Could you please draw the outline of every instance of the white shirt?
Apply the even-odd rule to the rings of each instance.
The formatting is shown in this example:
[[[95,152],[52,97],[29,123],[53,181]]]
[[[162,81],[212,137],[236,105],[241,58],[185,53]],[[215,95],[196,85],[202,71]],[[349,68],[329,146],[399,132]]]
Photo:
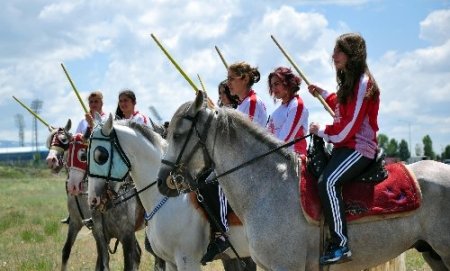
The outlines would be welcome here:
[[[307,134],[308,118],[309,113],[306,107],[304,106],[303,101],[297,94],[286,104],[281,104],[272,114],[267,125],[268,130],[279,139],[285,142],[293,141],[293,139],[301,137]],[[306,154],[306,141],[302,142],[303,140],[290,147],[291,150],[294,150],[299,153]]]
[[[267,122],[267,114],[266,107],[264,103],[256,94],[253,90],[250,90],[247,97],[238,105],[237,110],[247,115],[254,122],[258,124],[262,127],[266,127],[265,126]]]

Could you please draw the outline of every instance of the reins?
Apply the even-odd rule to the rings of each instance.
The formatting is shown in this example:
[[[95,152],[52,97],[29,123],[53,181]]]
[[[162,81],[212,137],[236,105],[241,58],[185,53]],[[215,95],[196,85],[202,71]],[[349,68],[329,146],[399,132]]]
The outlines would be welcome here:
[[[253,163],[277,151],[281,149],[289,147],[294,144],[302,140],[312,136],[312,134],[308,134],[308,135],[293,139],[293,140],[286,143],[282,145],[272,149],[268,151],[267,152],[253,158],[237,166],[228,170],[223,173],[218,175],[213,178],[209,179],[207,183],[205,184],[216,182],[218,181],[218,178],[228,175],[236,171]]]
[[[157,183],[157,181],[154,181],[143,188],[137,191],[136,192],[136,187],[134,193],[116,202],[117,201],[113,201],[112,203],[113,207],[114,208],[122,203],[123,203],[138,195],[151,187]],[[121,197],[121,195],[118,195],[117,198]]]

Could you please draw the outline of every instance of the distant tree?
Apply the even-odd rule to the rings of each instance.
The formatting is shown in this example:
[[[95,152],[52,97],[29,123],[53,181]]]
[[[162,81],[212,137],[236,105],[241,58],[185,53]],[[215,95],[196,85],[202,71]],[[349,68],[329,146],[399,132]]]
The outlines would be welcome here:
[[[423,148],[421,144],[419,143],[417,143],[415,147],[415,152],[416,156],[422,156],[423,154]]]
[[[382,148],[385,152],[387,151],[387,147],[389,139],[385,134],[380,133],[377,137],[378,144],[380,148]]]
[[[387,143],[386,155],[389,157],[398,157],[398,143],[396,139],[392,138],[391,140],[390,138],[388,145]]]
[[[450,159],[450,145],[447,145],[444,150],[444,151],[441,156],[441,160],[448,159]]]
[[[424,146],[423,151],[424,149],[424,155],[428,157],[433,160],[437,157],[434,156],[436,156],[433,150],[432,143],[432,141],[429,135],[426,135],[422,140]]]
[[[399,145],[399,156],[402,161],[408,161],[406,160],[411,157],[410,152],[408,148],[408,143],[403,139],[402,139]]]

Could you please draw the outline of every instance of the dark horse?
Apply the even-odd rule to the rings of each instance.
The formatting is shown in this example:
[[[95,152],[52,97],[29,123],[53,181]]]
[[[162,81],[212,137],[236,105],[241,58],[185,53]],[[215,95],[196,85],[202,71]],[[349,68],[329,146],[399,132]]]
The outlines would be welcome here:
[[[92,217],[92,221],[90,225],[96,243],[97,253],[96,270],[109,270],[109,242],[114,237],[122,243],[124,254],[124,270],[137,270],[139,266],[141,254],[141,250],[135,235],[135,231],[143,228],[143,208],[139,200],[135,198],[124,203],[104,213],[90,210],[87,201],[86,184],[85,187],[79,185],[80,190],[75,193],[68,193],[68,199],[67,204],[70,216],[68,234],[63,248],[61,270],[66,270],[68,261],[72,247],[80,230],[86,224],[82,221]],[[48,140],[48,144],[51,150],[47,159],[49,166],[55,172],[62,168],[63,158],[64,152],[68,150],[66,157],[68,164],[68,183],[77,178],[86,179],[85,173],[86,169],[86,150],[87,146],[83,141],[80,134],[73,136],[69,132],[71,124],[70,119],[65,127],[53,130]],[[161,261],[155,259],[155,270],[161,270]],[[124,190],[124,194],[131,193],[131,190]]]

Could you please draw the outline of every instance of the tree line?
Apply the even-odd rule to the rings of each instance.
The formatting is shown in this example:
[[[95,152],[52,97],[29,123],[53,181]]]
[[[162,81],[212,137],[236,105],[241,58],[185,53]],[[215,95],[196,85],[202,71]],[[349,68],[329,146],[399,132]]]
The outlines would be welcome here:
[[[433,160],[442,161],[446,159],[450,159],[450,145],[447,145],[442,153],[438,154],[434,152],[431,138],[429,135],[425,135],[422,139],[423,145],[419,144],[416,144],[414,152],[414,155],[412,155],[411,151],[406,140],[402,139],[399,142],[394,138],[389,139],[387,135],[381,133],[377,136],[379,147],[385,151],[387,157],[398,157],[403,161],[407,161],[411,156],[425,156],[429,159]]]

